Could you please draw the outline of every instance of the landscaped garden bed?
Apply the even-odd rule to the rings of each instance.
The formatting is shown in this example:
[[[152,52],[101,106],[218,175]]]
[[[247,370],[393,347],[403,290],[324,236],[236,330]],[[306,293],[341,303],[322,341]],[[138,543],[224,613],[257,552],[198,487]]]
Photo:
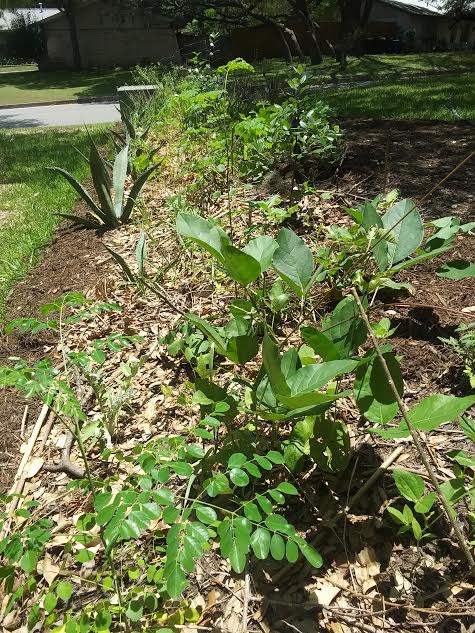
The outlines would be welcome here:
[[[474,320],[474,276],[468,263],[474,259],[473,182],[469,125],[360,121],[336,126],[324,107],[305,100],[306,77],[299,73],[278,106],[248,107],[232,75],[249,69],[240,63],[189,81],[172,76],[167,101],[130,113],[129,139],[116,134],[114,194],[109,202],[107,165],[90,150],[98,198],[75,209],[80,221],[123,224],[111,231],[63,228],[39,265],[9,298],[8,318],[18,320],[4,338],[2,383],[22,387],[20,397],[9,388],[2,422],[5,454],[17,454],[20,435],[39,434],[15,479],[4,473],[4,486],[22,483],[21,496],[7,499],[3,540],[6,628],[15,630],[28,620],[30,629],[66,631],[356,631],[468,630],[475,611],[472,580],[466,567],[473,537],[473,431],[470,359],[442,340],[457,336],[456,328]],[[128,193],[147,168],[150,176],[135,203],[131,223],[125,223],[121,181]],[[25,395],[37,395],[52,410],[40,425],[33,403],[25,422]],[[383,370],[386,366],[409,414],[410,431]],[[48,358],[58,375],[46,364],[27,368]]]

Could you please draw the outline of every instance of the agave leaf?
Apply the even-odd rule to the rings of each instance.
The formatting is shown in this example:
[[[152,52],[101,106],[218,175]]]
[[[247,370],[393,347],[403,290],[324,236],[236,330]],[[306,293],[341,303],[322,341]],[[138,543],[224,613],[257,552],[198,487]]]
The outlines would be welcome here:
[[[133,283],[137,282],[135,276],[128,265],[123,257],[119,254],[107,246],[105,246],[106,249],[111,255],[121,268],[125,276],[129,282]]]
[[[129,146],[126,144],[122,150],[118,154],[114,162],[113,171],[114,201],[114,208],[116,218],[121,218],[123,209],[123,202],[125,181],[127,175]]]
[[[59,216],[70,220],[76,224],[84,226],[85,228],[94,229],[99,229],[104,226],[101,222],[97,221],[89,220],[80,216],[70,214],[58,213]]]
[[[135,253],[136,257],[137,267],[139,276],[144,277],[145,275],[145,262],[147,258],[147,253],[146,234],[142,230],[137,244]]]
[[[161,163],[157,163],[142,173],[134,183],[132,187],[127,200],[124,206],[121,218],[123,223],[126,223],[129,219],[136,201],[139,195],[141,190],[151,174],[161,165]]]
[[[77,192],[86,203],[94,214],[98,216],[101,220],[105,221],[105,215],[102,211],[94,201],[86,190],[70,173],[63,169],[58,167],[48,167],[47,169],[54,171],[62,175],[71,185]]]
[[[90,153],[90,166],[93,183],[102,210],[105,216],[105,223],[112,226],[117,226],[117,221],[115,211],[111,196],[112,183],[110,177],[109,171],[105,162],[100,155],[94,143],[91,140]]]

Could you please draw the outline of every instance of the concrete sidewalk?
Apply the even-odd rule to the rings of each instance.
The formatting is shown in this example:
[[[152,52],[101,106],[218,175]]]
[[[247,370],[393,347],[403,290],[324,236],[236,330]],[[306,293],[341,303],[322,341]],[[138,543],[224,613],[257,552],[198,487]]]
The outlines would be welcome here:
[[[48,126],[80,126],[101,123],[112,123],[120,121],[120,114],[117,108],[119,102],[114,103],[77,103],[23,107],[14,107],[0,110],[0,128],[14,129],[19,128],[28,128]]]

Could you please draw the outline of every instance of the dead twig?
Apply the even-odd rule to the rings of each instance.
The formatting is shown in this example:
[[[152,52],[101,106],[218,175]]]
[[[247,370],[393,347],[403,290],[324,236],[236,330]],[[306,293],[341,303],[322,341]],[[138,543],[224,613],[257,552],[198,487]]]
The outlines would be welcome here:
[[[408,410],[397,389],[383,355],[380,350],[378,343],[356,289],[352,287],[351,291],[368,333],[371,342],[380,362],[391,390],[393,393],[405,422],[413,440],[416,448],[430,478],[432,484],[440,502],[444,510],[448,521],[452,528],[461,551],[462,551],[469,565],[469,573],[475,576],[475,561],[465,538],[452,514],[450,506],[443,494],[435,472],[423,448],[419,433],[414,427],[410,419]]]
[[[21,422],[20,435],[21,439],[23,440],[25,435],[25,431],[26,423],[28,415],[29,406],[28,403],[25,407]]]
[[[52,472],[56,473],[63,472],[73,479],[83,479],[85,476],[85,470],[71,462],[70,458],[71,452],[75,439],[74,433],[68,429],[64,446],[62,450],[61,459],[57,464],[44,464],[43,469],[48,472]]]

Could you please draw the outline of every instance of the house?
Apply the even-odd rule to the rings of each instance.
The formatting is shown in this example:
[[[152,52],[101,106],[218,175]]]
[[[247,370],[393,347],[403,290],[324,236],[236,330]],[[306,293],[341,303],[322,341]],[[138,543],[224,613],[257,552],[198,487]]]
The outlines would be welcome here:
[[[443,7],[443,0],[374,0],[368,23],[365,27],[363,36],[355,44],[354,52],[358,54],[385,53],[420,52],[436,50],[473,50],[475,46],[475,11],[459,20],[447,15]],[[281,41],[272,26],[262,24],[232,30],[229,35],[220,41],[222,57],[226,59],[241,56],[250,61],[282,56],[284,52]],[[339,40],[340,20],[337,10],[329,8],[323,12],[318,23],[322,49],[325,54],[331,54],[327,42],[334,44]],[[308,32],[304,24],[297,18],[290,18],[286,24],[293,30],[304,53],[308,54],[310,49]]]
[[[82,68],[100,67],[127,66],[141,63],[159,61],[173,62],[181,60],[180,52],[176,35],[170,20],[150,10],[134,10],[117,0],[85,0],[76,11],[75,20]],[[53,68],[74,68],[70,24],[65,13],[61,12],[41,21],[44,43],[44,54],[39,64],[40,69]]]
[[[29,23],[38,22],[59,13],[58,9],[43,8],[41,5],[37,8],[20,8],[13,10],[6,10],[0,11],[0,54],[7,54],[5,47],[9,31],[11,31],[15,21],[18,16],[23,16]]]
[[[392,23],[396,25],[398,37],[403,41],[405,51],[450,50],[472,50],[475,45],[475,15],[468,15],[461,19],[457,20],[446,14],[442,2],[426,0],[375,0],[370,17],[370,23]]]

